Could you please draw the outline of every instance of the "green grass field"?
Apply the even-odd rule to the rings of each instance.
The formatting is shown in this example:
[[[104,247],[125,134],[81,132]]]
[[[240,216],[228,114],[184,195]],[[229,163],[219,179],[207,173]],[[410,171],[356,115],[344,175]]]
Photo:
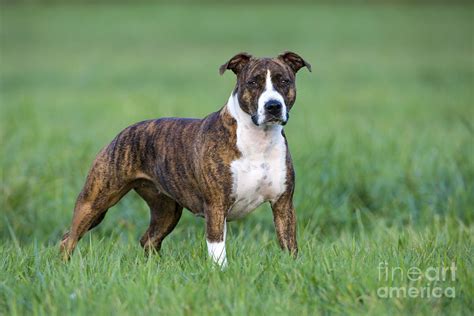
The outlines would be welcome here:
[[[74,6],[0,7],[1,162],[0,239],[0,315],[60,315],[69,314],[249,315],[403,314],[469,314],[474,308],[473,242],[474,238],[474,61],[474,7],[370,5],[360,6],[203,6]],[[298,80],[298,99],[286,130],[297,174],[296,202],[300,256],[294,261],[278,249],[270,209],[265,205],[243,220],[228,225],[228,269],[220,272],[207,257],[203,220],[186,213],[173,233],[164,242],[161,256],[145,258],[137,241],[148,225],[148,207],[132,192],[109,212],[105,221],[82,240],[70,263],[62,263],[58,255],[58,241],[70,223],[74,202],[95,154],[123,128],[140,120],[166,116],[202,117],[224,105],[236,80],[231,72],[219,77],[217,68],[239,50],[262,56],[275,55],[285,50],[295,50],[313,65],[313,73],[301,70]],[[455,289],[455,297],[383,297],[378,290],[382,287]],[[458,268],[443,278],[431,279],[429,273],[414,281],[406,274],[411,267],[426,272],[453,264]],[[385,262],[398,273],[381,276],[380,264]]]

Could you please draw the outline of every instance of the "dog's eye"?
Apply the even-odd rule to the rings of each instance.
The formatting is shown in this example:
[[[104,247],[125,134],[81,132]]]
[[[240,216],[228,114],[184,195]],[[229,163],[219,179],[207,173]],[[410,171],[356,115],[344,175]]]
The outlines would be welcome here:
[[[252,87],[257,85],[257,81],[253,79],[251,80],[250,80],[246,82],[248,86],[252,86]]]
[[[290,80],[286,79],[281,79],[280,82],[282,85],[289,85],[290,84]]]

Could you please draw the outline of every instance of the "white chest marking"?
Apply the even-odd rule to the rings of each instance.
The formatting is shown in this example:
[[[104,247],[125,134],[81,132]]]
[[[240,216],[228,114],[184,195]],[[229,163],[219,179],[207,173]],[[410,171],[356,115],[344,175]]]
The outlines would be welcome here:
[[[255,125],[248,114],[242,111],[236,98],[231,95],[227,105],[231,115],[237,120],[237,147],[241,153],[241,157],[231,163],[231,170],[233,178],[233,194],[236,200],[228,213],[227,218],[229,220],[240,218],[252,211],[265,201],[274,201],[285,191],[286,185],[286,147],[281,125],[275,125],[264,127]]]

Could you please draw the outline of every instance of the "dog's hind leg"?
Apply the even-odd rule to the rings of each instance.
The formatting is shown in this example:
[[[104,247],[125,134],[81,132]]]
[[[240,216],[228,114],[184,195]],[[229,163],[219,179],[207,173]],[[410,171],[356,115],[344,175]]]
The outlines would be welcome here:
[[[93,229],[95,227],[102,222],[102,221],[105,217],[107,210],[98,215],[97,217],[94,221],[90,226],[89,230]],[[68,230],[63,236],[61,242],[61,251],[64,252],[65,250],[66,245],[70,235],[70,233]],[[73,249],[75,246],[74,244]],[[78,212],[81,213],[81,211]],[[77,245],[77,240],[76,243]]]
[[[79,240],[83,237],[86,232],[99,224],[105,216],[108,209],[117,203],[132,187],[132,183],[125,181],[119,181],[105,177],[101,172],[98,172],[93,168],[90,173],[83,189],[78,197],[75,205],[71,228],[63,237],[60,245],[60,249],[63,255],[63,259],[67,260],[74,250]]]
[[[163,240],[176,226],[182,214],[183,207],[172,199],[158,191],[154,185],[151,183],[143,183],[139,186],[135,188],[136,192],[145,200],[150,209],[150,222],[149,227],[142,237],[140,243],[146,252],[155,251],[159,251]]]

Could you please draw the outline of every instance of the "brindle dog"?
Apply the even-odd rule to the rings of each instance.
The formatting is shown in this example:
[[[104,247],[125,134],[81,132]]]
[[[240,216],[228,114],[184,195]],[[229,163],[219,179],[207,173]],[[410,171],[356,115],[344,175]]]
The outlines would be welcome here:
[[[237,75],[237,83],[226,105],[203,119],[175,118],[164,118],[140,122],[127,128],[117,135],[112,142],[100,151],[92,165],[83,188],[76,201],[71,228],[63,237],[60,247],[64,258],[68,259],[83,235],[102,221],[108,209],[114,205],[128,192],[133,189],[147,202],[151,213],[150,225],[140,241],[145,250],[159,250],[163,240],[176,226],[184,208],[199,216],[206,217],[206,237],[210,256],[220,265],[226,265],[225,248],[226,221],[241,217],[265,202],[271,203],[277,235],[281,247],[296,256],[297,251],[295,211],[292,203],[295,177],[291,159],[283,129],[296,98],[295,75],[299,69],[306,66],[311,71],[310,65],[296,53],[286,52],[274,58],[255,58],[246,53],[239,53],[219,68],[222,75],[228,68]]]

